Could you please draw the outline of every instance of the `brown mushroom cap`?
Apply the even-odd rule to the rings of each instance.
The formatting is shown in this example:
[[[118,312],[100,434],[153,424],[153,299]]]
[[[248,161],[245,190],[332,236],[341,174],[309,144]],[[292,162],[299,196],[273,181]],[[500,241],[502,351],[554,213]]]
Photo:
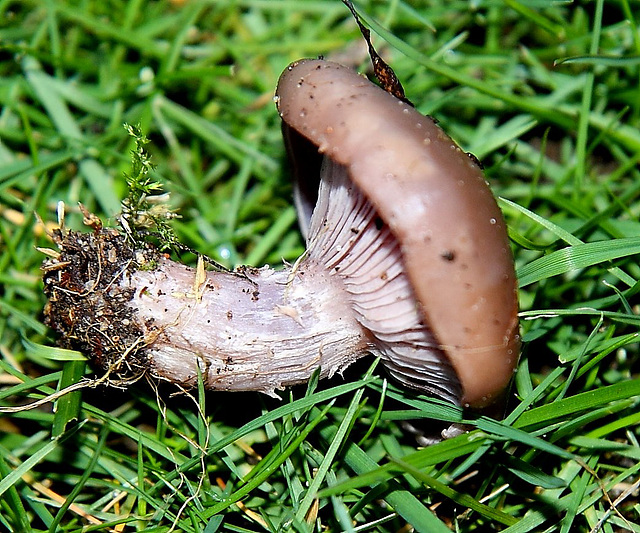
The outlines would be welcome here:
[[[347,67],[321,60],[303,60],[290,65],[280,78],[276,94],[279,112],[285,124],[313,143],[321,154],[346,167],[351,178],[369,200],[400,243],[407,272],[425,319],[455,369],[463,388],[463,402],[472,406],[481,406],[491,402],[508,384],[517,361],[519,350],[516,280],[506,229],[501,213],[477,163],[465,153],[429,118],[397,99]]]

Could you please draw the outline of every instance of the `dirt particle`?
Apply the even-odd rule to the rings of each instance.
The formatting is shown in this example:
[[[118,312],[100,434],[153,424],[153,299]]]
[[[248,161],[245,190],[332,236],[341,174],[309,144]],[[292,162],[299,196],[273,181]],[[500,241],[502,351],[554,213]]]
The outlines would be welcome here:
[[[453,262],[455,259],[455,252],[451,250],[444,250],[441,254],[442,259],[443,259],[448,262]]]

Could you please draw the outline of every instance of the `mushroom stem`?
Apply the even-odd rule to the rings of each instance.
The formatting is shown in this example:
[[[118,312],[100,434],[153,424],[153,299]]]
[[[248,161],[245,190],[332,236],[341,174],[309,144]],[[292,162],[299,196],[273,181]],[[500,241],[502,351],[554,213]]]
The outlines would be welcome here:
[[[120,286],[125,290],[133,289],[134,296],[129,304],[134,308],[147,346],[145,350],[153,374],[184,385],[193,385],[197,376],[196,364],[204,377],[206,388],[228,390],[254,390],[272,394],[275,389],[306,381],[319,366],[323,378],[343,369],[366,351],[368,342],[345,297],[340,281],[309,260],[304,260],[295,268],[289,267],[279,272],[269,268],[244,270],[246,277],[222,272],[208,272],[201,283],[195,282],[196,274],[194,270],[164,258],[153,271],[137,270]]]

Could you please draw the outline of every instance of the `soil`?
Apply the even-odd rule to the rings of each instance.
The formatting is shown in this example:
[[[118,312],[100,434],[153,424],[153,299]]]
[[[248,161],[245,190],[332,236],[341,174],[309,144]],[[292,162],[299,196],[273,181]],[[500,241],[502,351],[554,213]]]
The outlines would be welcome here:
[[[48,299],[44,312],[45,323],[61,335],[59,342],[63,347],[78,350],[87,356],[92,362],[110,373],[109,379],[113,384],[137,379],[145,373],[148,367],[144,353],[144,337],[137,323],[135,310],[129,305],[133,295],[133,289],[128,288],[127,280],[131,272],[141,268],[152,268],[158,254],[150,247],[140,250],[135,250],[125,235],[113,229],[106,229],[96,224],[92,233],[58,230],[52,235],[61,252],[57,258],[49,258],[42,264],[44,291]]]

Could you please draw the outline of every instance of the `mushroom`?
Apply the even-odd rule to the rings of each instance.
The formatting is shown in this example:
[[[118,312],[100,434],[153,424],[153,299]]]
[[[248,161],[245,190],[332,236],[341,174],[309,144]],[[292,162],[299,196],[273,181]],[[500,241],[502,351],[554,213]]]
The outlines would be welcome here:
[[[305,60],[290,65],[280,78],[276,98],[297,180],[296,199],[304,233],[318,181],[326,180],[317,163],[300,160],[315,150],[324,157],[324,167],[340,168],[382,221],[396,241],[395,249],[407,288],[398,300],[415,309],[411,326],[402,324],[407,333],[395,329],[394,343],[384,344],[391,326],[383,320],[401,311],[393,306],[379,311],[375,324],[364,315],[361,320],[378,341],[377,346],[389,374],[408,386],[446,397],[458,396],[457,382],[462,388],[462,403],[479,406],[491,401],[509,382],[519,355],[516,280],[505,224],[476,159],[463,152],[433,121],[348,68],[327,61]],[[368,265],[370,276],[386,277],[387,283],[376,290],[393,291],[394,285],[383,265],[377,273]],[[352,297],[360,311],[360,300],[368,298],[355,291]],[[448,369],[447,361],[455,369],[453,377]],[[353,284],[347,275],[347,290]]]
[[[206,272],[181,265],[148,250],[132,250],[121,232],[98,228],[90,235],[67,232],[58,236],[60,255],[45,262],[45,290],[50,298],[46,311],[48,323],[63,333],[68,344],[86,350],[99,364],[127,377],[143,372],[186,386],[194,386],[201,375],[207,389],[273,391],[306,380],[319,368],[321,377],[332,375],[367,353],[379,356],[391,376],[410,388],[460,404],[481,407],[493,401],[508,384],[518,357],[516,281],[504,221],[476,161],[465,153],[430,119],[346,67],[323,60],[303,60],[290,65],[281,76],[275,96],[296,181],[295,198],[308,249],[297,262],[282,269],[240,267],[236,272]]]

